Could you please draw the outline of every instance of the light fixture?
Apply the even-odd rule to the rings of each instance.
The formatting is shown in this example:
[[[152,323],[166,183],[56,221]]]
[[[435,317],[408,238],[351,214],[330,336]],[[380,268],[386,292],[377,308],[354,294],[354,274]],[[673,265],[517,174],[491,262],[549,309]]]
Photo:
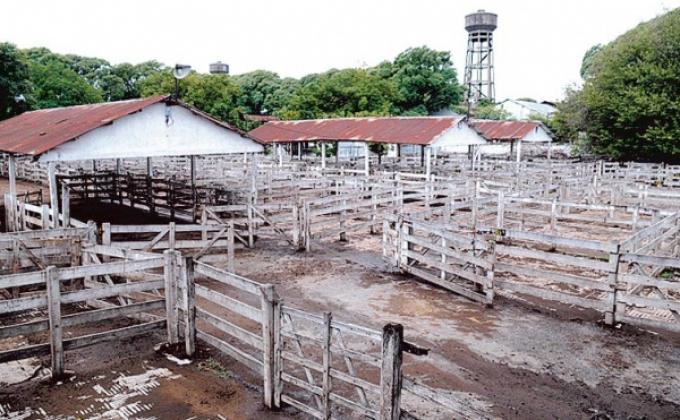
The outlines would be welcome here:
[[[175,86],[174,99],[177,100],[179,99],[179,80],[180,80],[188,76],[191,72],[191,66],[184,64],[176,64],[172,72],[175,79]]]

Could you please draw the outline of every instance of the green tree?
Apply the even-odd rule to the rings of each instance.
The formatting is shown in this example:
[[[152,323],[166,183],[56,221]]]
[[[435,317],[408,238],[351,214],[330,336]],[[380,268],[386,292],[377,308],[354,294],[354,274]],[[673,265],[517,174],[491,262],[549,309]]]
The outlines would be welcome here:
[[[100,91],[91,86],[86,79],[80,76],[74,71],[58,60],[54,60],[45,64],[37,63],[29,64],[30,76],[34,88],[32,93],[30,102],[31,106],[37,109],[76,105],[83,104],[101,102],[103,99]]]
[[[409,48],[397,56],[393,63],[381,63],[375,70],[376,74],[385,77],[389,76],[396,84],[398,92],[396,104],[400,113],[423,114],[430,114],[459,103],[462,99],[463,89],[457,80],[456,71],[452,64],[449,52],[433,50],[425,46],[414,48]]]
[[[595,57],[602,49],[604,47],[600,44],[596,44],[587,50],[583,57],[580,69],[580,74],[583,79],[586,79],[590,77],[592,73],[592,68]]]
[[[308,76],[301,81],[301,86],[290,99],[288,105],[281,111],[287,117],[307,119],[312,118],[389,115],[396,93],[396,87],[391,80],[382,79],[369,70],[352,68],[340,70],[335,69],[319,75]]]
[[[617,159],[680,162],[680,68],[680,8],[642,24],[607,45],[594,55],[584,87],[583,96],[587,110],[588,135],[595,151]]]
[[[28,96],[30,88],[29,73],[25,58],[21,51],[17,49],[15,45],[7,43],[0,43],[0,120],[13,116],[24,110],[25,103],[17,99],[22,95]]]
[[[492,120],[505,120],[510,119],[511,115],[501,107],[494,103],[484,99],[483,99],[472,109],[472,115],[474,118]]]

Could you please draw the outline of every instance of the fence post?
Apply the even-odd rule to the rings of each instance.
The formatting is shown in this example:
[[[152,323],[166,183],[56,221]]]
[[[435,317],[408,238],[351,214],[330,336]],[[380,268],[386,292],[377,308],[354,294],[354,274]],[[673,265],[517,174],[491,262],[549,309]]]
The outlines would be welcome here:
[[[609,257],[609,266],[608,283],[610,288],[609,295],[609,307],[611,312],[607,311],[605,314],[605,325],[613,325],[616,323],[617,301],[618,277],[621,247],[620,243],[616,243],[610,252]]]
[[[277,407],[276,400],[275,401],[277,378],[280,374],[276,361],[277,358],[275,352],[277,337],[279,333],[277,320],[278,304],[278,297],[272,284],[266,284],[261,287],[262,328],[263,344],[263,366],[264,388],[264,404],[269,408],[273,408]]]
[[[168,247],[170,250],[174,250],[176,246],[176,226],[175,222],[171,222],[169,223],[168,232]]]
[[[50,209],[48,205],[44,204],[41,207],[41,217],[42,229],[45,230],[50,228]]]
[[[56,267],[50,266],[43,271],[46,287],[49,324],[52,378],[57,378],[63,375],[64,371],[64,360],[62,336],[61,313],[61,302],[60,285],[59,280],[56,276]]]
[[[87,222],[87,226],[88,230],[86,242],[90,245],[96,245],[97,243],[97,233],[96,224],[94,221],[90,220]]]
[[[229,225],[227,233],[227,271],[231,273],[235,273],[235,246],[234,242],[235,238],[235,229],[233,221],[229,221]]]
[[[331,418],[330,404],[331,382],[330,372],[331,366],[331,360],[332,318],[332,314],[326,311],[323,315],[324,324],[323,327],[323,345],[322,364],[323,368],[322,377],[322,397],[323,419],[328,420]]]
[[[107,222],[108,223],[102,223],[102,245],[105,246],[111,246],[111,224]],[[105,255],[103,256],[102,257],[102,262],[106,262],[110,261],[110,257],[106,255]]]
[[[63,183],[62,188],[62,226],[66,228],[70,227],[70,191],[67,185]]]
[[[192,257],[184,257],[184,264],[182,272],[183,288],[183,306],[184,326],[185,352],[187,356],[192,356],[195,352],[195,338],[196,334],[195,323],[195,317],[196,313],[195,308],[195,295],[194,272],[194,261]]]
[[[165,264],[164,267],[164,280],[165,298],[167,323],[168,344],[175,344],[179,342],[179,335],[177,301],[178,272],[177,267],[177,252],[169,249],[164,251]]]
[[[400,401],[402,382],[402,375],[401,371],[402,357],[403,326],[399,324],[388,324],[383,327],[382,350],[381,380],[380,413],[379,418],[382,420],[399,420],[401,415]]]

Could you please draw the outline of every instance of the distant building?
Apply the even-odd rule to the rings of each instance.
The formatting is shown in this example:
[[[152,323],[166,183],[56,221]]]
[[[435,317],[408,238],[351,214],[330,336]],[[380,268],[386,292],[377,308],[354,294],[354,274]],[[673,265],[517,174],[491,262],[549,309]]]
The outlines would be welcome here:
[[[220,61],[216,61],[218,62],[210,63],[209,68],[210,74],[229,74],[229,66],[227,63],[223,63]]]
[[[521,100],[507,99],[499,103],[499,107],[510,114],[511,118],[518,120],[528,120],[538,116],[548,119],[552,118],[557,109],[555,106],[549,103],[545,102],[540,103]]]

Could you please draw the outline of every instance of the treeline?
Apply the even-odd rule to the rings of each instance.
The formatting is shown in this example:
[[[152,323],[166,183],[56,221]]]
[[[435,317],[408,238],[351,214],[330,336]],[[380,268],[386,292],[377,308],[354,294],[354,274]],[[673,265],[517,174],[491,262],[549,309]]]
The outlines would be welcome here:
[[[596,45],[587,51],[582,61],[581,74],[584,80],[582,87],[572,87],[567,90],[565,100],[561,103],[553,125],[557,134],[564,139],[573,140],[583,150],[619,160],[629,160],[680,163],[680,9],[676,9],[649,21],[641,24],[605,46]]]
[[[463,89],[459,82],[448,52],[436,51],[426,47],[409,48],[394,59],[370,68],[333,69],[323,73],[307,75],[299,79],[283,78],[273,72],[261,70],[233,76],[192,73],[180,82],[180,99],[214,116],[248,130],[250,123],[241,118],[241,114],[270,114],[285,119],[298,119],[355,116],[426,115],[446,108],[459,106],[463,98]],[[8,42],[0,45],[0,120],[27,110],[128,99],[158,94],[166,94],[174,91],[174,80],[169,67],[156,61],[133,64],[126,63],[113,65],[104,59],[74,55],[61,55],[44,48],[19,49]]]

